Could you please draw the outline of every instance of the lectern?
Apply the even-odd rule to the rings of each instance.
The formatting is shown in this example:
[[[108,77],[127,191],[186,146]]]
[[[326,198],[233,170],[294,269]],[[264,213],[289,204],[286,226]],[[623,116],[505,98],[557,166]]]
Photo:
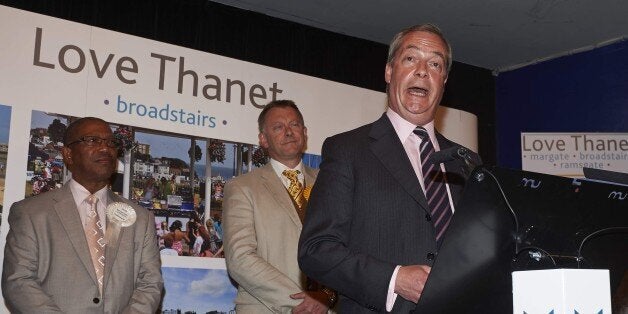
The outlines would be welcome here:
[[[463,195],[456,207],[456,211],[445,236],[422,295],[416,309],[416,313],[512,313],[513,307],[511,275],[513,271],[548,269],[609,269],[611,293],[615,291],[628,266],[628,186],[574,179],[497,167],[478,166],[469,176]]]

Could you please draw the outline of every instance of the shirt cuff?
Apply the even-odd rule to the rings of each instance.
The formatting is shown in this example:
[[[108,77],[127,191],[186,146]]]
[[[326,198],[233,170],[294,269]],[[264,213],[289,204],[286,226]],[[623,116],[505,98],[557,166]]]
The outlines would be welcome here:
[[[399,264],[395,269],[392,275],[389,285],[387,297],[386,302],[386,310],[387,312],[391,312],[393,308],[395,302],[398,295],[394,292],[394,290],[396,282],[396,278],[399,270],[401,266]]]

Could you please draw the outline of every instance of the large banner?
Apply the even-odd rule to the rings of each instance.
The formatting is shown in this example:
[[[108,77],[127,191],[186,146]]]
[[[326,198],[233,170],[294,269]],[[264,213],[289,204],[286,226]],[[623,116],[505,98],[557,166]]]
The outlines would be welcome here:
[[[259,166],[262,158],[257,147],[257,117],[265,104],[274,99],[293,99],[303,113],[308,131],[308,146],[304,162],[315,167],[320,160],[320,149],[325,138],[376,120],[385,109],[385,94],[334,82],[58,19],[0,6],[0,133],[0,202],[2,213],[0,241],[0,266],[3,257],[5,238],[9,227],[6,221],[10,205],[17,201],[61,186],[69,177],[59,153],[61,146],[59,135],[74,118],[86,116],[97,116],[112,123],[115,134],[125,136],[137,146],[132,158],[128,154],[120,159],[118,191],[155,212],[159,240],[176,224],[191,238],[198,238],[198,227],[204,225],[212,235],[211,244],[190,240],[176,256],[162,258],[166,289],[163,312],[194,311],[202,313],[212,311],[227,312],[233,309],[234,288],[226,276],[224,259],[202,257],[220,257],[222,187],[230,178]],[[475,116],[458,110],[441,108],[437,127],[446,136],[477,151],[477,125]],[[0,313],[5,304],[0,301]]]
[[[179,133],[246,143],[257,143],[256,119],[262,106],[274,99],[294,99],[301,108],[309,128],[309,150],[317,154],[325,137],[372,120],[382,112],[384,97],[382,93],[349,86],[267,67],[88,26],[3,7],[0,11],[1,43],[0,67],[3,73],[0,77],[0,90],[5,104],[48,111],[54,108],[56,113],[82,116],[87,114],[101,117],[108,121],[153,129],[169,130]]]

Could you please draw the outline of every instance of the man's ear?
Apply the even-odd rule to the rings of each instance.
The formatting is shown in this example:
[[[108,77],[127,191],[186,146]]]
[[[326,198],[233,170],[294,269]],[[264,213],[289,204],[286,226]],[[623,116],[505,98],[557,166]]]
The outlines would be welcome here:
[[[62,146],[62,151],[63,160],[66,165],[72,165],[73,163],[73,162],[71,154],[71,149],[65,146],[63,148]]]
[[[392,73],[392,68],[390,63],[387,63],[385,69],[385,80],[387,84],[389,84],[391,79]]]
[[[258,135],[259,144],[262,148],[267,149],[268,147],[268,142],[265,136],[261,131]]]
[[[308,146],[308,142],[307,127],[304,127],[304,131],[303,129],[304,135],[304,143],[303,152],[305,152],[307,150]]]

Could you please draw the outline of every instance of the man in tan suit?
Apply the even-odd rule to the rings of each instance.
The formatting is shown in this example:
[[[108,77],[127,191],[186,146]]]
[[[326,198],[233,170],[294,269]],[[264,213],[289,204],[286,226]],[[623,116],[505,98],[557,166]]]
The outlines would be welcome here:
[[[260,145],[267,151],[271,158],[270,163],[262,167],[232,180],[225,186],[223,220],[225,253],[227,268],[233,279],[239,284],[238,293],[235,301],[237,313],[325,313],[335,301],[335,294],[330,290],[309,284],[297,265],[297,246],[310,189],[314,183],[317,174],[317,170],[304,166],[301,160],[306,145],[307,133],[303,118],[295,103],[286,99],[270,102],[262,111],[258,119]]]
[[[107,187],[110,178],[117,166],[117,152],[121,143],[114,138],[108,124],[100,119],[88,117],[76,121],[69,126],[64,137],[63,158],[73,177],[63,188],[35,196],[13,204],[9,216],[10,230],[7,237],[2,278],[2,291],[9,311],[18,313],[154,313],[159,305],[163,284],[160,268],[160,260],[155,232],[153,215],[143,208],[135,205],[111,192]],[[115,203],[119,206],[115,216],[105,213],[105,207]]]

